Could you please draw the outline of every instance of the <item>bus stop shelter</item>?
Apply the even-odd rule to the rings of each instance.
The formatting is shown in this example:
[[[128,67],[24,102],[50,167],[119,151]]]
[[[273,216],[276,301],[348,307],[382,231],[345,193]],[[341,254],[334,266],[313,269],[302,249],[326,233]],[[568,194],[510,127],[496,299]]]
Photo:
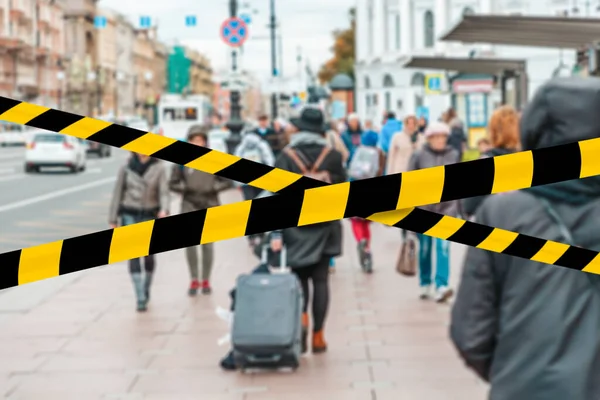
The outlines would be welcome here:
[[[483,58],[461,58],[447,57],[425,56],[416,56],[409,59],[404,65],[405,68],[413,68],[452,71],[460,73],[475,74],[485,74],[499,77],[502,97],[502,102],[506,103],[506,84],[507,80],[513,78],[518,81],[517,88],[517,107],[520,107],[521,103],[527,96],[527,88],[526,61],[521,59]]]

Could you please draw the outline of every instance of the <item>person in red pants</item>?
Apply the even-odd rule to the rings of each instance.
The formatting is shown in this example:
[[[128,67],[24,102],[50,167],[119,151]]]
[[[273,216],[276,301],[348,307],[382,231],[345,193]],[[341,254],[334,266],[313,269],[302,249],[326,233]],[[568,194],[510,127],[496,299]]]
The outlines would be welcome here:
[[[385,155],[381,149],[377,147],[378,139],[378,134],[373,131],[367,131],[362,134],[360,146],[356,149],[355,154],[349,166],[349,176],[351,181],[354,180],[364,179],[382,175],[385,168]],[[358,251],[360,263],[363,270],[367,273],[372,273],[372,258],[370,246],[371,240],[370,221],[360,218],[351,218],[352,229],[356,240],[358,244]]]

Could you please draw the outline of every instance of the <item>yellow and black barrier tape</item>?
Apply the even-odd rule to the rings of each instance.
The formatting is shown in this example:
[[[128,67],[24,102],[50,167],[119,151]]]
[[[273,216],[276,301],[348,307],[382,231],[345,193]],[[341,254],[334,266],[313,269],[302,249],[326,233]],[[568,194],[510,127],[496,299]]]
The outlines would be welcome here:
[[[429,204],[461,198],[519,189],[567,180],[581,178],[598,174],[600,162],[593,160],[593,154],[598,154],[600,143],[595,139],[588,141],[499,157],[417,171],[396,175],[321,188],[307,191],[301,201],[299,218],[291,225],[283,225],[265,230],[285,228],[291,226],[304,225],[353,216],[368,216],[373,213],[390,209]],[[304,177],[226,154],[110,123],[46,108],[5,98],[0,98],[1,119],[88,139],[181,164],[174,156],[187,148],[188,152],[201,151],[186,166],[240,181],[275,192],[281,192],[273,184],[286,188],[316,187],[324,184]],[[112,244],[114,235],[118,238],[117,232],[132,227],[124,227],[47,244],[0,255],[0,260],[17,262],[16,270],[31,271],[18,273],[16,280],[8,278],[4,287],[9,287],[92,267],[198,244],[198,240],[171,248],[155,251],[160,248],[160,241],[149,237],[161,237],[159,226],[160,222],[181,216],[177,216],[152,222],[152,227],[148,233],[148,247],[137,243],[145,243],[142,237],[128,242],[128,259],[113,255],[123,253],[117,244],[115,251]],[[536,260],[577,269],[590,269],[596,254],[590,260],[590,251],[456,219],[420,210],[407,209],[373,216],[372,220],[385,223],[379,220],[389,214],[392,219],[403,213],[407,216],[394,223],[388,224],[456,242],[472,245],[475,229],[484,238],[476,247],[518,256],[522,251],[515,248],[535,242],[543,244],[534,255],[524,257]],[[211,239],[204,224],[196,234],[205,243],[259,232],[248,228],[253,217],[265,220],[272,214],[273,207],[267,207],[272,213],[250,213],[250,208],[256,208],[249,205],[244,221],[236,221],[242,214],[227,215],[214,209],[204,210],[205,216],[218,215],[221,222],[210,224],[217,235]],[[80,265],[78,269],[69,268],[66,248],[76,241],[106,233],[110,236],[109,247],[103,249],[106,261],[99,263],[93,261],[88,265]],[[460,186],[454,186],[455,190],[451,190],[451,182],[461,180],[461,175],[470,177],[470,189],[477,189],[477,178],[473,183],[473,176],[485,180],[490,188],[481,192],[459,190]],[[316,216],[310,217],[311,212],[302,214],[308,195],[308,203],[323,202],[330,205],[326,193],[332,194],[337,207],[316,210]],[[234,236],[223,236],[219,239],[219,225],[231,223],[239,228],[242,222],[246,225],[245,231]],[[19,268],[19,263],[30,264],[34,260],[41,265],[53,259],[57,260],[57,266],[44,268],[55,273],[33,272],[32,268]],[[555,174],[552,162],[561,154],[560,173]],[[423,231],[420,221],[412,221],[416,215],[421,222],[434,221],[433,225]],[[549,262],[551,258],[542,256],[549,251],[557,257],[555,262]],[[248,166],[263,169],[261,175],[248,170]],[[123,137],[118,139],[122,144],[117,146],[113,138],[121,133]],[[95,238],[96,248],[103,247],[101,238]],[[347,185],[347,189],[331,191],[335,186]],[[372,195],[378,204],[373,204],[365,198]],[[573,250],[578,254],[578,263],[573,262]],[[516,174],[516,182],[510,180],[510,172]],[[340,214],[340,199],[345,204]],[[84,254],[99,254],[98,249]],[[287,186],[281,182],[281,176],[286,178]],[[462,238],[466,232],[471,232],[467,239]],[[501,242],[497,237],[501,231],[503,236]],[[246,202],[221,207],[239,206]],[[580,258],[582,250],[588,257]],[[378,195],[385,193],[384,202]],[[454,227],[457,232],[447,235]],[[183,216],[190,219],[192,212]],[[504,243],[507,248],[498,251]],[[393,198],[394,206],[390,203],[389,198]],[[149,247],[152,240],[154,251]],[[491,180],[488,173],[491,165]],[[172,226],[177,232],[182,229]],[[57,124],[59,119],[63,120],[62,124]],[[365,199],[360,200],[361,192]],[[179,147],[179,151],[170,147]],[[42,254],[41,258],[34,253]]]

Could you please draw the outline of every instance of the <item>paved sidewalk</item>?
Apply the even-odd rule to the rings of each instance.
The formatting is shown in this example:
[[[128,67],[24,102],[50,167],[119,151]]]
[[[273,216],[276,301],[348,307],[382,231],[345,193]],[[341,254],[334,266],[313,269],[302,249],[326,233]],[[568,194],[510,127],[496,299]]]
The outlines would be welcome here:
[[[228,293],[238,274],[250,270],[258,262],[250,253],[244,238],[218,243],[213,280],[214,292],[212,296],[187,297],[188,276],[183,251],[160,255],[150,310],[145,314],[136,314],[132,287],[125,263],[84,273],[46,300],[28,311],[0,321],[0,393],[5,399],[82,400],[118,399],[145,400],[297,400],[410,400],[419,399],[476,400],[486,398],[486,388],[462,364],[447,338],[449,306],[419,301],[416,280],[399,277],[393,269],[401,235],[395,229],[374,225],[375,274],[367,277],[360,272],[349,223],[345,222],[345,256],[337,261],[337,273],[332,276],[332,302],[326,332],[330,350],[328,354],[303,358],[301,368],[295,373],[262,373],[246,375],[221,371],[217,364],[228,348],[218,346],[217,341],[227,330],[226,324],[215,316],[216,307],[229,307]],[[463,249],[457,246],[453,250],[453,280],[455,284]],[[227,193],[224,200],[229,202],[240,199],[236,193]]]

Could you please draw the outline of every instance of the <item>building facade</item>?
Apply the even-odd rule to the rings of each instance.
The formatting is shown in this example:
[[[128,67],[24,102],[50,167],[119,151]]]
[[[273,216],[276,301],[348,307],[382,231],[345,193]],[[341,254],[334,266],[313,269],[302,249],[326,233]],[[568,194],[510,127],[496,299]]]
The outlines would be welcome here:
[[[213,77],[213,71],[209,59],[198,51],[182,46],[172,46],[168,60],[168,80],[167,84],[169,93],[180,93],[203,94],[211,98],[214,92]]]
[[[117,56],[118,52],[117,47],[117,14],[111,10],[99,9],[97,15],[106,18],[106,26],[101,29],[97,29],[96,36],[97,64],[94,73],[96,86],[95,88],[97,103],[95,106],[94,113],[101,116],[108,115],[114,116],[117,112],[116,107],[116,91],[118,86],[116,82],[117,60]]]
[[[439,71],[407,68],[403,67],[412,56],[424,56],[467,57],[481,55],[506,58],[521,58],[526,60],[529,79],[529,93],[534,93],[536,88],[550,77],[561,62],[570,63],[574,61],[574,54],[551,49],[524,48],[484,45],[465,45],[458,43],[445,43],[437,40],[467,13],[486,14],[516,14],[554,15],[573,6],[569,0],[358,0],[357,8],[356,63],[355,71],[356,101],[357,110],[360,116],[379,124],[384,111],[395,111],[400,117],[422,111],[431,119],[437,119],[447,107],[454,106],[464,121],[477,118],[485,122],[491,111],[500,101],[500,95],[495,88],[482,97],[480,92],[470,97],[452,92],[456,82],[483,80],[492,81],[495,77],[485,76],[458,76],[452,71]],[[432,91],[427,87],[428,77],[437,75],[441,82],[441,90]]]
[[[135,115],[135,89],[134,78],[136,77],[133,60],[134,60],[134,44],[136,35],[133,24],[123,15],[116,15],[116,86],[115,93],[117,116],[130,116]]]

